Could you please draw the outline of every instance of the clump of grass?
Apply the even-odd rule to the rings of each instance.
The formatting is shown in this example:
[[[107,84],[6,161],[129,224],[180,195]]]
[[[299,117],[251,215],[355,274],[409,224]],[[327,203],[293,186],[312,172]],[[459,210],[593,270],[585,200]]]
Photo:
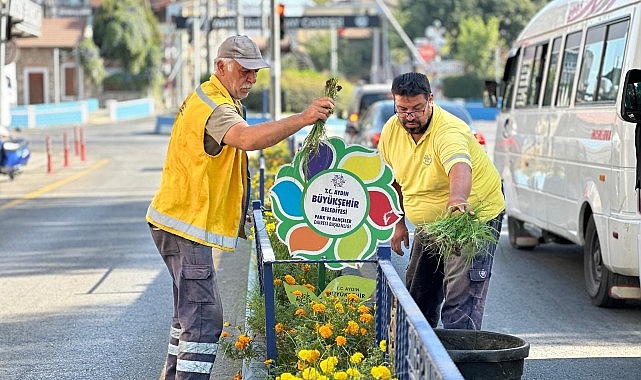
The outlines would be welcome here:
[[[307,175],[308,164],[310,155],[313,156],[318,152],[321,140],[325,138],[325,121],[319,119],[315,122],[311,131],[304,140],[300,151],[301,161],[305,174]],[[328,79],[325,84],[324,95],[336,101],[338,92],[343,88],[338,83],[338,78],[333,77]]]
[[[495,234],[495,229],[486,222],[481,221],[478,216],[480,209],[470,211],[462,213],[458,212],[445,214],[441,217],[432,222],[418,225],[416,236],[424,246],[428,247],[440,256],[441,259],[447,260],[453,256],[463,256],[467,264],[471,263],[476,255],[483,252],[487,253],[490,243],[498,244],[498,240]]]

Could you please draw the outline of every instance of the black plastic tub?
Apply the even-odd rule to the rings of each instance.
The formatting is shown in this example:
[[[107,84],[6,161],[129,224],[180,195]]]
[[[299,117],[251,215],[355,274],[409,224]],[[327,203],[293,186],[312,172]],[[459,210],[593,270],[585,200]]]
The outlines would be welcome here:
[[[461,373],[466,380],[484,380],[491,379],[502,380],[521,379],[523,374],[524,360],[529,354],[529,343],[520,338],[510,335],[486,331],[443,329],[434,329],[436,334]]]

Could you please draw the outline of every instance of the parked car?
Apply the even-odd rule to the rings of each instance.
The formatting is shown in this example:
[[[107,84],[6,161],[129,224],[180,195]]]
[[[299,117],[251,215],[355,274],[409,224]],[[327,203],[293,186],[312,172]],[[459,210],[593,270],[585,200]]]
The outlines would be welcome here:
[[[375,148],[377,147],[381,131],[384,125],[390,117],[394,116],[394,104],[393,100],[384,100],[373,103],[358,123],[357,129],[361,131],[355,142],[368,147]],[[473,125],[473,120],[470,114],[463,105],[455,102],[447,101],[440,101],[435,103],[445,110],[464,121],[472,130],[478,142],[485,148],[486,143],[483,134],[477,131]]]
[[[392,98],[391,91],[391,84],[366,84],[356,87],[349,105],[347,111],[345,130],[345,140],[348,142],[355,142],[354,140],[361,132],[357,129],[360,123],[358,118],[362,117],[369,107],[375,102]]]

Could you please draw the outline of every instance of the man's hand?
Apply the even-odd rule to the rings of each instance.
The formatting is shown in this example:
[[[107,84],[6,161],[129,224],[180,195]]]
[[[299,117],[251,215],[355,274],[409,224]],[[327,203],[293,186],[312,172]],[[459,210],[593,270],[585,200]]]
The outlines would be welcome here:
[[[409,232],[405,223],[403,219],[395,225],[394,232],[391,242],[391,249],[400,256],[404,255],[401,245],[402,244],[407,248],[409,248]]]

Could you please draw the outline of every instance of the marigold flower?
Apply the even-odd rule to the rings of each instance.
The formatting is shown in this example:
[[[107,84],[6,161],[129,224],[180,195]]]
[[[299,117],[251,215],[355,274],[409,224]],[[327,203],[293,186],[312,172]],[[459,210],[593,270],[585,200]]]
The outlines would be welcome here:
[[[354,364],[358,364],[363,360],[364,356],[361,352],[355,352],[350,358],[350,363]]]
[[[338,336],[337,336],[335,340],[337,345],[340,346],[345,346],[347,344],[347,340],[344,336],[340,335]]]
[[[276,224],[275,222],[272,222],[267,224],[266,225],[265,227],[268,234],[273,234],[275,232],[276,228]]]
[[[247,335],[245,334],[241,334],[235,343],[235,347],[241,350],[245,349],[250,342],[251,342],[251,338]]]
[[[368,330],[364,328],[360,328],[360,334],[362,335],[366,335],[368,331]]]
[[[268,359],[263,362],[266,365],[271,365],[273,363],[273,359]]]
[[[242,380],[242,375],[240,373],[236,373],[234,376],[234,380]]]
[[[369,307],[364,305],[359,305],[357,309],[358,313],[362,314],[364,313],[368,313],[370,312],[370,308]]]
[[[310,367],[303,370],[302,376],[304,380],[317,380],[318,374],[318,373],[315,368],[311,367]]]
[[[277,323],[275,326],[275,331],[278,333],[282,333],[284,330],[284,325],[281,323]]]
[[[280,279],[274,279],[273,284],[275,285],[273,286],[277,286],[281,284],[282,284],[282,280]]]
[[[331,356],[326,359],[322,360],[320,363],[320,369],[325,373],[333,373],[335,368],[338,363],[338,358],[335,356]]]
[[[358,302],[359,300],[359,296],[353,293],[349,293],[348,295],[347,293],[347,300],[350,302]]]
[[[320,356],[320,352],[317,350],[307,350],[303,349],[298,352],[298,357],[304,361],[306,361],[310,363],[312,363],[318,360]]]
[[[329,296],[331,294],[331,290],[329,289],[327,289],[324,291],[325,295],[325,296]]]
[[[309,284],[305,284],[304,286],[311,291],[314,292],[316,288],[313,285]]]
[[[296,290],[291,293],[296,297],[297,297],[297,298],[302,296],[302,292],[300,290]]]
[[[302,317],[306,316],[306,311],[304,309],[300,308],[296,310],[295,313],[296,316],[300,316]]]
[[[379,347],[381,351],[386,351],[387,349],[387,344],[386,340],[381,340],[379,343]]]
[[[348,375],[347,373],[343,371],[339,371],[339,372],[334,373],[334,380],[348,380]]]
[[[373,321],[373,317],[372,315],[368,313],[363,313],[365,314],[361,314],[359,318],[360,321],[367,324]]]
[[[227,321],[224,322],[224,327],[229,327],[230,325],[231,324]]]
[[[306,273],[311,271],[311,265],[309,264],[303,264],[302,268],[303,272],[305,272]]]
[[[337,312],[337,313],[342,314],[344,313],[344,308],[342,304],[338,302],[338,303],[335,304],[334,307]]]
[[[350,368],[346,370],[346,373],[353,378],[356,379],[360,378],[361,375],[359,371],[355,368]]]
[[[312,304],[312,308],[314,312],[324,312],[326,311],[326,307],[324,304],[320,303],[313,302],[315,303]]]
[[[302,370],[306,368],[308,366],[304,363],[305,362],[300,360],[298,361],[297,362],[297,369],[302,371]]]
[[[382,366],[376,366],[372,368],[370,372],[372,376],[376,379],[385,380],[390,380],[391,378],[391,372],[387,367],[380,365]]]
[[[355,335],[359,333],[359,324],[351,320],[347,322],[349,323],[348,324],[344,331],[348,334],[351,335]]]
[[[230,334],[226,331],[224,331],[221,333],[221,337],[223,338],[227,338],[229,335]]]
[[[291,285],[295,285],[296,283],[296,281],[294,277],[288,274],[289,275],[285,275],[284,281],[288,284]]]
[[[319,335],[326,339],[332,336],[333,332],[333,330],[332,332],[333,327],[331,323],[327,323],[327,324],[321,326],[318,330]]]

